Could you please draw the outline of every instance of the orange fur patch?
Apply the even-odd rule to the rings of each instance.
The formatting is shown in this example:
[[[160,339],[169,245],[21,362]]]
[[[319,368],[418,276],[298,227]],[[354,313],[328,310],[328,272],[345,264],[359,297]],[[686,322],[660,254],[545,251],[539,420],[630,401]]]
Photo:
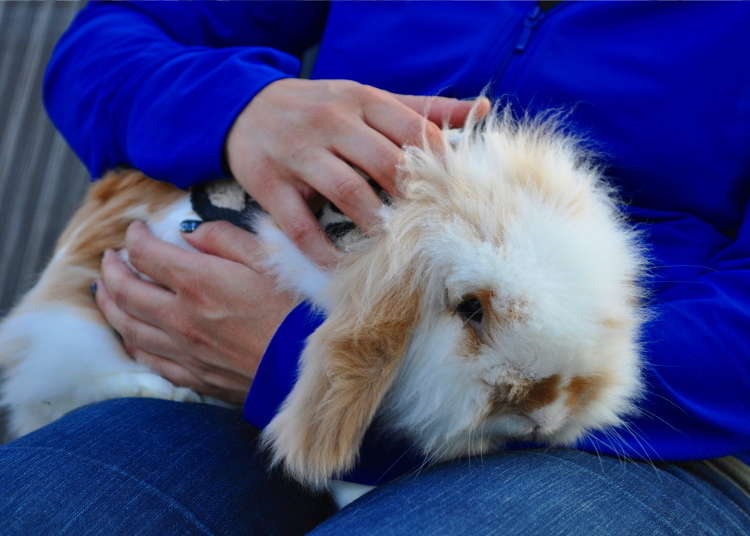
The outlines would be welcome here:
[[[559,375],[553,375],[541,380],[531,383],[526,396],[524,400],[519,404],[519,408],[524,412],[529,413],[537,409],[545,406],[555,401],[559,395],[559,388],[561,379]]]
[[[520,381],[516,383],[508,383],[496,386],[490,396],[490,404],[488,415],[515,412],[528,413],[554,402],[559,396],[561,379],[559,375],[553,375],[537,381]]]
[[[338,307],[311,338],[310,343],[322,351],[313,358],[323,362],[323,366],[315,371],[319,377],[307,384],[305,415],[300,421],[302,429],[296,432],[303,435],[300,455],[305,458],[304,469],[316,476],[342,473],[353,465],[361,441],[394,377],[406,349],[419,314],[420,302],[416,292],[405,292],[400,288],[391,288],[375,301],[367,312],[365,324],[354,319],[361,317],[361,311],[349,310],[361,306],[358,302],[350,300]],[[309,475],[297,475],[308,481]]]
[[[603,388],[605,384],[605,380],[599,376],[577,376],[572,378],[568,385],[564,388],[567,394],[566,406],[574,411],[589,403]]]
[[[60,239],[57,248],[66,247],[69,252],[66,256],[71,264],[77,264],[97,269],[103,253],[106,249],[121,249],[124,245],[125,233],[130,223],[137,219],[136,215],[127,213],[129,209],[142,206],[144,216],[150,216],[174,202],[187,193],[169,184],[151,179],[139,172],[131,171],[112,172],[93,184],[84,203],[76,213]]]
[[[57,243],[51,266],[46,269],[41,280],[22,302],[21,307],[30,306],[39,302],[63,302],[77,306],[103,321],[91,296],[89,286],[98,277],[102,254],[107,249],[119,249],[124,248],[126,229],[136,219],[149,217],[187,194],[171,185],[153,180],[134,170],[111,171],[103,178],[93,183],[83,203],[68,224]]]
[[[560,169],[558,159],[550,159],[550,147],[543,136],[534,140],[524,136],[514,139],[517,150],[509,151],[506,157],[512,180],[519,184],[525,189],[536,192],[549,206],[555,206],[562,212],[571,217],[580,217],[592,202],[589,185],[578,180],[572,169]],[[566,175],[565,180],[549,180],[562,173]]]

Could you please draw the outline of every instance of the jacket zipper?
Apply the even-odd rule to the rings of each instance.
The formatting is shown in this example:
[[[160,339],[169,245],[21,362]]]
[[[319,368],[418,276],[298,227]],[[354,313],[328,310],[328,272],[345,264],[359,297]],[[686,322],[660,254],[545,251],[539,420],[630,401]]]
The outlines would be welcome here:
[[[520,22],[521,30],[514,47],[512,40],[503,55],[504,59],[498,68],[493,79],[495,81],[493,85],[495,90],[503,89],[508,92],[511,88],[507,87],[507,82],[508,72],[513,70],[514,64],[517,64],[520,60],[519,56],[525,52],[534,32],[542,21],[547,18],[548,13],[561,9],[564,5],[574,3],[570,1],[563,1],[544,9],[540,3],[536,3],[535,7],[515,25],[514,32],[518,27]]]
[[[541,18],[542,13],[542,9],[538,4],[526,18],[525,18],[522,31],[516,44],[514,51],[519,54],[524,52],[534,30]]]

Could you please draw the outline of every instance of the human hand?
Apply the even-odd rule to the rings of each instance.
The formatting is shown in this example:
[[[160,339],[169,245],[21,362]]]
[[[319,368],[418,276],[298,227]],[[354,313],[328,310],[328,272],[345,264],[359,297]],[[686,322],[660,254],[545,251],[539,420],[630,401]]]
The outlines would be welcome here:
[[[258,269],[253,256],[259,245],[251,234],[226,222],[205,223],[192,233],[183,237],[201,253],[191,252],[155,238],[142,222],[134,222],[128,229],[126,243],[130,261],[137,270],[153,279],[155,284],[141,279],[112,251],[106,252],[102,264],[101,279],[97,281],[96,302],[110,324],[121,336],[126,349],[130,355],[176,385],[189,387],[198,392],[233,403],[242,403],[267,344],[278,326],[294,304],[292,296],[277,291],[273,278]]]
[[[316,191],[332,202],[366,232],[379,222],[380,201],[370,186],[350,165],[356,165],[393,196],[397,194],[394,178],[404,144],[420,145],[423,134],[432,147],[442,147],[442,123],[458,128],[465,122],[475,102],[438,97],[400,95],[346,80],[307,80],[290,78],[276,81],[259,92],[237,118],[228,135],[225,150],[231,173],[248,193],[270,214],[281,229],[310,258],[322,266],[335,264],[335,250],[323,233],[306,202]],[[477,108],[477,117],[485,115],[490,109],[489,101],[484,97]]]

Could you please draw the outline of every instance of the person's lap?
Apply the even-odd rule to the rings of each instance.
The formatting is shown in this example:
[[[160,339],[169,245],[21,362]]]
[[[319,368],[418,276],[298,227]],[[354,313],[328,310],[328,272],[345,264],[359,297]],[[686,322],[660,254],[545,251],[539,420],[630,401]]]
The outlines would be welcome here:
[[[750,501],[721,484],[714,485],[677,466],[653,466],[619,461],[570,450],[529,451],[500,454],[438,466],[378,488],[335,515],[329,497],[304,491],[276,472],[268,472],[266,460],[256,452],[256,432],[242,420],[239,412],[211,406],[144,399],[124,399],[100,403],[75,411],[54,424],[0,448],[0,533],[5,534],[160,534],[302,534],[325,519],[313,534],[433,534],[631,534],[750,534]]]
[[[209,405],[180,403],[151,399],[119,399],[96,404],[74,411],[56,422],[0,448],[0,535],[49,534],[91,535],[248,534],[302,534],[333,512],[335,508],[326,495],[314,496],[276,474],[268,473],[266,461],[256,453],[256,431],[243,421],[239,412]]]
[[[717,488],[690,471],[674,465],[655,466],[596,456],[576,450],[552,449],[514,452],[438,466],[415,477],[402,478],[388,486],[378,488],[313,531],[313,535],[356,534],[380,535],[403,534],[456,535],[579,535],[594,536],[731,535],[750,534],[750,500],[726,480]]]

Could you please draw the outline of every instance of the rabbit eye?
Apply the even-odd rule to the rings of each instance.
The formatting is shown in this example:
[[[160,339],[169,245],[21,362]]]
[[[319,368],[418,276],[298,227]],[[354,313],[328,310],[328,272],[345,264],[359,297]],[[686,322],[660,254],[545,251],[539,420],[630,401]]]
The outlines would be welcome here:
[[[481,301],[475,296],[471,295],[463,299],[461,303],[457,306],[456,311],[465,321],[469,321],[477,323],[481,323],[483,316],[483,311]]]

